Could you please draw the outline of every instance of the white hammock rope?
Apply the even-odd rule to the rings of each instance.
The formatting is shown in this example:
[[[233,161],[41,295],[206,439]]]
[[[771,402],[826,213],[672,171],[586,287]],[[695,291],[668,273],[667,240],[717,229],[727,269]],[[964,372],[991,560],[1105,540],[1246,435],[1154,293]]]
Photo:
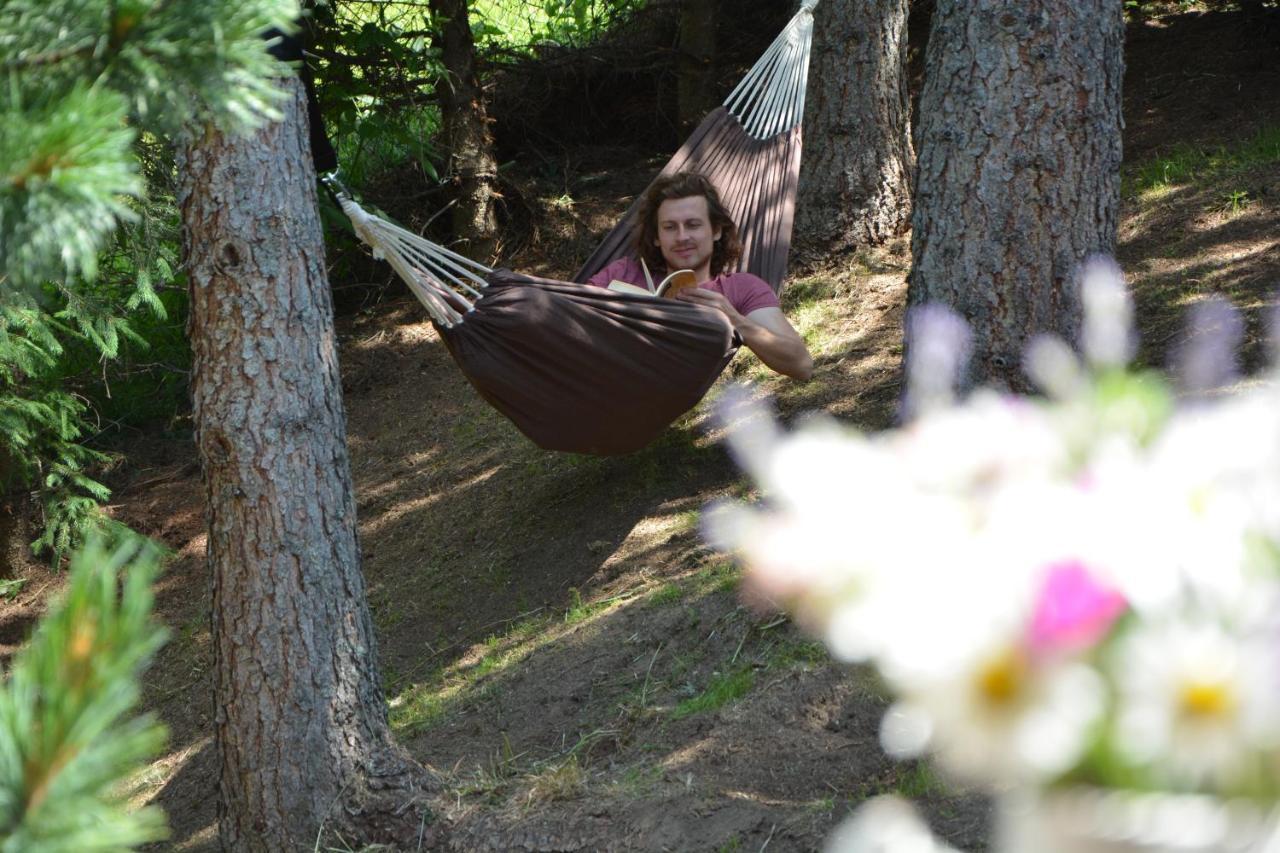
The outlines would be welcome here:
[[[820,0],[803,0],[798,12],[726,99],[724,105],[737,119],[751,137],[762,140],[795,127],[802,122],[813,31],[813,9]]]
[[[460,323],[474,307],[473,300],[481,297],[492,269],[404,229],[362,209],[333,173],[323,176],[336,195],[343,210],[350,219],[357,236],[371,248],[375,258],[385,259],[412,290],[436,324],[449,329]],[[727,98],[723,105],[739,122],[747,134],[762,141],[800,125],[803,116],[813,29],[813,9],[820,0],[802,0],[798,12]]]
[[[404,229],[366,211],[339,186],[336,191],[341,207],[350,219],[356,234],[373,250],[374,257],[386,260],[424,306],[435,323],[450,329],[463,320],[464,312],[475,310],[472,299],[478,299],[492,269]]]

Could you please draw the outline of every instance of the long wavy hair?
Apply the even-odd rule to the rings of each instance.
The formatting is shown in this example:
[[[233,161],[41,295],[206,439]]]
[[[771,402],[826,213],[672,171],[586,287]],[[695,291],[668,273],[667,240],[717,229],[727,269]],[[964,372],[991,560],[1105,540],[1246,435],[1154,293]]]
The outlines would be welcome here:
[[[715,277],[740,257],[742,249],[737,227],[721,201],[717,190],[710,180],[700,173],[686,171],[659,178],[644,192],[638,212],[638,226],[633,239],[633,252],[652,270],[666,271],[666,262],[656,241],[658,236],[657,216],[660,205],[665,201],[700,196],[706,197],[711,229],[719,228],[722,236],[714,242],[710,266],[710,274]]]

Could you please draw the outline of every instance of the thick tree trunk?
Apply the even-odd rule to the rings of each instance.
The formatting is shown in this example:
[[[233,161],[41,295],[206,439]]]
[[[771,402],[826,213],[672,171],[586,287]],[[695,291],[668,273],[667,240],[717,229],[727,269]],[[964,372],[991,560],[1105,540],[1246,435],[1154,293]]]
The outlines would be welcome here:
[[[361,572],[332,314],[307,136],[302,84],[287,79],[283,121],[241,138],[202,128],[180,153],[180,198],[191,299],[194,417],[208,500],[208,557],[212,575],[217,744],[221,758],[219,829],[224,849],[239,851],[312,850],[321,824],[365,832],[362,816],[376,823],[387,811],[387,798],[409,807],[424,774],[397,749],[391,739],[375,661],[375,643]],[[386,826],[390,832],[417,833],[420,812],[408,807],[407,827]]]
[[[497,166],[483,93],[478,82],[475,47],[470,25],[467,0],[430,0],[430,8],[438,27],[438,41],[447,78],[439,84],[445,134],[449,150],[449,171],[459,191],[453,214],[454,233],[461,241],[460,251],[476,260],[488,263],[497,251],[498,233],[495,209]]]
[[[1075,342],[1081,322],[1081,304],[1073,273],[1086,255],[1114,251],[1119,199],[1123,23],[1121,0],[1087,0],[1066,4],[1047,0],[937,0],[926,60],[926,78],[920,106],[920,149],[912,240],[913,264],[909,287],[909,303],[941,302],[957,310],[971,325],[973,336],[972,380],[1024,387],[1020,366],[1024,347],[1037,332],[1053,332]]]
[[[715,96],[715,74],[716,39],[715,24],[716,0],[684,0],[679,27],[679,56],[677,88],[679,120],[682,131],[689,132],[719,104]]]
[[[906,49],[907,0],[825,0],[815,9],[815,28],[805,119],[805,153],[800,173],[796,219],[797,240],[807,248],[834,251],[875,244],[905,232],[910,218],[910,184],[913,159],[906,80]]]

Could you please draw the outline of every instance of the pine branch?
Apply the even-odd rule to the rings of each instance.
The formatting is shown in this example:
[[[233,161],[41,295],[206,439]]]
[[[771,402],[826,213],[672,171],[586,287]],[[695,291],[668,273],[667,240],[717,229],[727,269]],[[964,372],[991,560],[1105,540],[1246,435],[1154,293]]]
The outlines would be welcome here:
[[[68,590],[39,625],[30,643],[18,653],[0,699],[0,850],[125,850],[166,836],[163,814],[153,807],[132,811],[119,798],[120,784],[163,745],[165,730],[150,717],[126,719],[139,700],[138,678],[164,640],[164,633],[150,619],[158,554],[135,537],[110,551],[100,539],[92,542],[72,560]]]

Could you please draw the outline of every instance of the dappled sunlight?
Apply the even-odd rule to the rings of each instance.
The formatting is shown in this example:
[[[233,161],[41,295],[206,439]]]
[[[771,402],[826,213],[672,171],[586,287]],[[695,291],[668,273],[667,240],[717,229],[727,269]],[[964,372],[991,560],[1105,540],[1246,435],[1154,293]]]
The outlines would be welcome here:
[[[184,769],[191,759],[203,750],[212,746],[214,739],[210,736],[206,736],[152,762],[143,769],[130,783],[124,795],[133,807],[139,808],[155,801],[158,794]]]
[[[434,493],[413,499],[400,501],[379,513],[374,521],[365,520],[361,525],[361,532],[365,535],[374,535],[387,526],[396,523],[411,513],[416,513],[434,505],[441,500],[450,497],[456,497],[457,492],[466,490],[485,482],[500,470],[501,466],[494,466],[482,472],[458,483],[449,490]],[[373,497],[393,491],[404,482],[396,480],[388,482],[383,490],[373,490]]]

